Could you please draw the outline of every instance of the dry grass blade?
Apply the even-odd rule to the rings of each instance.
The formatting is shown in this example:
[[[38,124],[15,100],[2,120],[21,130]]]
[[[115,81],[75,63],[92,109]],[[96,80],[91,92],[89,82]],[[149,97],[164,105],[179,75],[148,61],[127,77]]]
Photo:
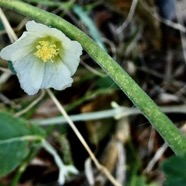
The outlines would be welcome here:
[[[13,116],[18,117],[24,114],[34,107],[36,104],[42,100],[45,94],[45,92],[46,91],[42,90],[40,96],[31,103],[24,109],[18,112]]]
[[[119,184],[118,182],[110,173],[105,167],[100,164],[88,145],[81,134],[78,130],[75,125],[70,118],[66,112],[63,107],[59,102],[50,89],[48,89],[47,92],[53,101],[56,105],[59,110],[63,115],[70,126],[73,130],[76,135],[81,142],[84,147],[87,151],[90,156],[90,157],[96,166],[97,169],[103,173],[114,186],[121,186],[120,182]]]

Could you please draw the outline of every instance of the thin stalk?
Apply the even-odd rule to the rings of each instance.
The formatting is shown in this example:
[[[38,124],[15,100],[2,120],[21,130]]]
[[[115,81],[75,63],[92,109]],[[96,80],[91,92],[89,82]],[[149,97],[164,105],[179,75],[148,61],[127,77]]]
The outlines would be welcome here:
[[[50,89],[48,89],[47,92],[59,110],[63,115],[66,120],[82,144],[88,153],[90,157],[94,163],[97,169],[103,173],[110,181],[114,186],[120,186],[122,185],[118,182],[117,181],[104,166],[101,165],[90,148],[81,134],[78,130],[74,123],[72,121],[63,107],[59,102]]]
[[[15,0],[0,0],[0,6],[11,9],[44,24],[51,26],[60,30],[69,37],[74,40],[77,40],[91,57],[101,66],[116,83],[135,105],[140,109],[143,114],[155,128],[176,154],[182,154],[186,152],[186,137],[182,136],[180,132],[176,127],[165,114],[161,112],[159,108],[149,97],[134,81],[120,66],[91,39],[87,35],[71,24],[60,17],[23,2]]]
[[[120,106],[112,109],[99,111],[94,112],[90,112],[82,113],[74,115],[70,115],[71,120],[74,122],[84,121],[97,120],[103,119],[110,118],[120,119],[125,117],[132,116],[139,114],[142,114],[138,109],[134,108],[122,107]],[[41,126],[64,124],[67,122],[63,116],[58,116],[56,117],[44,119],[35,119],[30,121],[34,123]],[[160,107],[161,111],[165,113],[180,114],[186,114],[186,105],[182,105],[178,106],[174,106],[168,107],[166,106]]]

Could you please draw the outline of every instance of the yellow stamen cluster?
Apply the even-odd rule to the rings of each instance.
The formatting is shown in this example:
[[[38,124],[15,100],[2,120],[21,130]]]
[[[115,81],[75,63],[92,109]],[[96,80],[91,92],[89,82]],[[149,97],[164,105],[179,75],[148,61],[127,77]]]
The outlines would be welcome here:
[[[36,49],[36,52],[33,54],[44,62],[48,62],[46,61],[51,60],[53,63],[52,58],[56,57],[59,53],[59,50],[55,44],[52,44],[48,41],[46,41],[42,40],[44,41],[39,41],[37,46],[36,47],[37,51]]]

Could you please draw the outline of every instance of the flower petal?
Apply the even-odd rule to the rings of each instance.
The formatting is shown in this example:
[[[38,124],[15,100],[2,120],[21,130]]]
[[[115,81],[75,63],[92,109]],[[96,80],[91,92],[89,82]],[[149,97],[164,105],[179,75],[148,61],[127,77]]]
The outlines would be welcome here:
[[[26,24],[26,29],[29,31],[27,32],[40,34],[41,37],[49,36],[53,37],[60,38],[66,37],[61,31],[55,28],[52,28],[47,26],[40,23],[36,23],[35,21],[28,21]]]
[[[41,88],[49,88],[51,87],[57,90],[62,90],[70,86],[72,86],[71,85],[73,81],[70,75],[70,73],[67,67],[61,62],[57,62],[51,63],[53,62],[47,62],[45,66],[45,71],[43,79],[43,82]]]
[[[54,28],[49,27],[34,21],[29,21],[26,25],[27,31],[13,44],[3,49],[0,54],[2,58],[7,60],[11,60],[14,68],[17,73],[18,78],[22,88],[27,94],[32,95],[38,92],[42,88],[53,88],[57,90],[62,90],[72,85],[73,80],[71,77],[75,72],[79,63],[82,52],[82,48],[80,44],[76,41],[72,41],[67,37],[61,31]],[[51,41],[57,42],[56,47],[60,47],[55,51],[61,50],[61,53],[57,56],[51,58],[51,61],[42,61],[43,58],[40,59],[34,55],[38,47],[38,43],[41,38],[45,38]],[[45,53],[41,54],[45,56]],[[60,42],[62,47],[61,49]]]
[[[17,61],[13,62],[13,65],[17,73],[18,78],[21,85],[21,87],[27,94],[32,95],[37,93],[41,87],[42,82],[43,80],[44,72],[44,68],[45,64],[42,62],[37,60],[37,58],[32,55],[28,55],[23,58]]]
[[[27,32],[24,32],[22,36],[14,43],[6,47],[1,50],[0,55],[3,59],[7,60],[14,61],[18,60],[26,56],[33,51],[33,47],[32,43],[34,42],[36,37],[32,35],[29,35],[29,37]]]
[[[69,69],[72,75],[74,74],[76,70],[80,60],[80,56],[82,53],[82,48],[80,44],[76,41],[72,41],[64,34],[59,30],[54,28],[51,28],[45,25],[38,23],[37,23],[34,21],[29,21],[28,23],[27,21],[26,27],[29,32],[37,32],[38,34],[38,29],[42,35],[55,37],[57,40],[61,41],[63,48],[63,52],[59,54],[62,60]]]
[[[82,49],[81,45],[77,42],[75,41],[71,41],[71,43],[69,47],[65,47],[64,54],[62,54],[60,55],[64,63],[68,68],[71,73],[71,75],[73,75],[77,69],[78,66],[80,61],[80,56],[82,53]]]

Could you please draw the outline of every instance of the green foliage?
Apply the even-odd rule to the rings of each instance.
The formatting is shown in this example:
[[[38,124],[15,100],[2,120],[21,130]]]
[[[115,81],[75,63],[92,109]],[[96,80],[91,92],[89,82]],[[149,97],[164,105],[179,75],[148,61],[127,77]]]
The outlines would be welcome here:
[[[130,186],[157,186],[157,184],[153,183],[149,183],[149,185],[146,181],[146,178],[143,176],[138,176],[136,175],[132,177],[132,180]]]
[[[0,177],[5,175],[15,169],[28,155],[30,151],[30,140],[39,141],[35,139],[43,138],[45,134],[43,130],[42,130],[38,127],[34,125],[30,125],[27,121],[13,117],[9,114],[8,113],[0,112],[0,166],[1,164],[0,173]]]
[[[78,41],[86,51],[107,73],[127,96],[128,96],[135,106],[139,108],[144,116],[145,116],[157,131],[168,144],[171,149],[177,154],[184,154],[186,151],[186,138],[182,135],[178,129],[165,114],[161,112],[159,108],[152,100],[134,81],[119,65],[92,40],[88,36],[71,24],[60,17],[23,2],[19,1],[11,0],[9,1],[3,0],[0,1],[0,6],[7,8],[12,9],[17,12],[33,19],[44,24],[49,25],[60,30],[69,37],[74,40]]]
[[[181,186],[185,186],[186,184],[186,171],[185,173],[186,167],[186,154],[185,154],[181,156],[174,156],[170,158],[162,163],[162,170],[163,170],[165,174],[167,179],[166,180],[164,184],[166,186],[174,186],[176,185]]]
[[[18,141],[14,141],[12,142],[3,143],[5,144],[0,144],[0,161],[1,167],[0,172],[0,176],[3,176],[10,172],[20,164],[24,158],[28,155],[29,151],[29,147],[27,142],[21,142],[21,143]]]

